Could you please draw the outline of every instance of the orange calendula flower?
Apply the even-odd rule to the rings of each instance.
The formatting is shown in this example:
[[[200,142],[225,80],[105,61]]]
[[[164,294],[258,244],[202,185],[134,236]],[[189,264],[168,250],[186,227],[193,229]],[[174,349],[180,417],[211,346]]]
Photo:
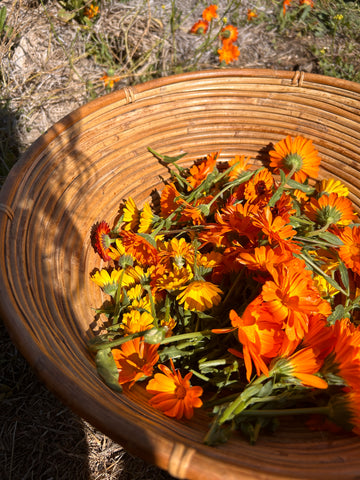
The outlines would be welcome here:
[[[321,313],[325,315],[330,315],[331,311],[331,307],[329,303],[322,299],[319,292],[314,285],[310,272],[301,266],[302,262],[291,263],[281,264],[274,269],[273,274],[274,279],[265,283],[262,288],[262,296],[265,302],[267,302],[267,307],[275,319],[282,324],[287,336],[291,340],[301,339],[308,330],[309,316],[311,314]],[[278,274],[274,275],[275,270]]]
[[[231,25],[226,25],[226,26],[222,28],[220,35],[221,38],[223,42],[234,42],[237,40],[238,36],[238,30],[235,26]]]
[[[214,170],[218,156],[218,152],[209,154],[205,158],[198,161],[191,167],[189,171],[190,175],[186,179],[193,189],[199,186],[207,177]]]
[[[217,52],[219,56],[219,63],[224,62],[228,64],[237,60],[240,54],[240,52],[239,48],[235,45],[231,43],[223,43],[222,48],[217,50]]]
[[[172,360],[170,358],[171,369],[164,365],[160,364],[159,367],[162,373],[156,373],[153,378],[148,383],[146,389],[150,394],[154,395],[149,401],[151,406],[161,411],[167,416],[176,418],[178,420],[184,417],[188,419],[192,418],[194,412],[194,408],[200,408],[202,404],[201,396],[204,390],[199,386],[192,386],[190,380],[192,376],[192,372],[187,373],[183,379],[180,372],[176,370]]]
[[[109,75],[106,73],[99,79],[101,80],[105,83],[104,84],[105,87],[109,87],[110,89],[114,87],[114,83],[121,81],[119,76]]]
[[[333,332],[333,347],[332,351],[325,360],[324,365],[324,369],[325,377],[327,373],[335,374],[344,380],[344,384],[353,388],[359,389],[360,367],[360,330],[353,325],[348,319],[342,319],[336,321],[334,325],[330,326]]]
[[[280,251],[277,251],[270,246],[261,246],[256,248],[251,252],[240,252],[236,260],[243,265],[246,265],[248,269],[258,272],[267,272],[272,273],[276,265],[289,260],[289,253],[284,253]]]
[[[268,169],[264,168],[251,178],[246,184],[244,190],[244,198],[249,202],[254,203],[258,203],[267,204],[269,201],[273,193],[274,181],[273,177],[271,173]]]
[[[281,358],[273,368],[273,372],[275,370],[282,374],[299,379],[302,385],[320,389],[324,389],[328,388],[327,382],[322,378],[316,375],[319,371],[322,365],[322,361],[318,359],[311,347],[307,347],[299,350],[286,359]]]
[[[214,4],[213,4],[203,10],[202,15],[203,20],[209,22],[213,19],[217,18],[218,16],[217,12],[218,6]]]
[[[158,250],[159,260],[162,264],[166,265],[170,268],[172,264],[179,268],[183,267],[187,264],[194,262],[194,258],[195,252],[193,245],[185,240],[186,239],[182,237],[179,239],[176,237],[167,242],[158,242]]]
[[[259,16],[257,14],[256,11],[249,9],[247,11],[247,21],[251,22],[250,21]]]
[[[279,323],[276,322],[264,303],[262,297],[258,296],[255,300],[250,303],[245,310],[242,316],[238,315],[235,310],[231,310],[229,316],[233,327],[237,329],[238,338],[243,348],[243,356],[246,369],[247,380],[250,381],[253,365],[254,364],[257,374],[263,373],[267,376],[269,372],[268,367],[270,360],[278,355],[282,342],[284,334]],[[237,356],[241,356],[235,349],[229,349],[229,351]]]
[[[94,18],[99,12],[99,7],[93,4],[89,4],[91,5],[85,7],[84,10],[84,16],[90,19]]]
[[[290,251],[296,253],[300,251],[300,246],[291,239],[297,234],[297,231],[280,216],[273,217],[270,207],[266,207],[258,213],[253,221],[254,226],[259,227],[267,237],[269,244],[275,246],[279,246],[284,251]]]
[[[314,6],[314,1],[312,0],[300,0],[300,5],[307,5],[311,7],[312,9]]]
[[[132,232],[128,231],[121,231],[121,240],[124,247],[127,255],[130,255],[143,267],[157,264],[158,256],[156,248],[152,245],[142,236]]]
[[[291,5],[292,0],[284,0],[283,3],[283,15],[285,15],[288,7]]]
[[[221,300],[222,290],[213,283],[201,280],[191,282],[191,283],[185,287],[181,287],[181,293],[176,298],[180,304],[183,304],[186,310],[197,311],[203,311],[208,310],[219,304]]]
[[[229,177],[230,181],[236,180],[238,178],[246,171],[250,169],[250,162],[251,158],[249,157],[245,157],[244,155],[238,156],[240,155],[236,155],[234,158],[229,161],[229,167],[233,167],[229,173]]]
[[[205,34],[207,31],[209,27],[209,25],[208,21],[200,20],[199,20],[191,27],[190,32],[190,33],[197,34]]]
[[[338,252],[341,259],[344,263],[346,267],[350,269],[354,272],[360,275],[360,229],[359,225],[354,227],[346,227],[339,232],[339,237],[344,244],[339,247]]]
[[[313,221],[321,227],[326,227],[332,225],[336,225],[343,226],[348,225],[354,221],[357,217],[352,203],[350,199],[344,196],[340,196],[336,193],[331,193],[328,195],[322,195],[319,199],[313,198],[304,206],[304,213]]]
[[[112,258],[109,256],[111,244],[110,229],[109,225],[105,221],[101,221],[96,227],[93,238],[94,238],[94,248],[104,261],[108,261]]]
[[[270,159],[270,167],[273,167],[276,174],[281,169],[287,174],[292,171],[294,174],[294,179],[302,184],[308,177],[316,178],[318,174],[320,162],[320,158],[317,151],[314,147],[311,140],[306,139],[301,136],[292,139],[291,136],[287,136],[287,137],[274,145],[274,150],[269,151]]]
[[[160,358],[157,352],[159,345],[157,344],[149,344],[138,338],[123,343],[120,349],[113,348],[112,354],[119,372],[119,384],[129,384],[129,389],[133,386],[135,382],[146,376],[147,377],[152,375],[154,366]]]

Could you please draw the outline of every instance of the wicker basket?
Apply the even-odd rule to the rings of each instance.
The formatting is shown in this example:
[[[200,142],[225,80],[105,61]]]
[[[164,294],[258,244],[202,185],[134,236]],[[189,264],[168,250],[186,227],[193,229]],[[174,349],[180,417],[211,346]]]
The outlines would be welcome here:
[[[1,267],[0,291],[1,313],[15,343],[47,386],[72,409],[134,454],[169,471],[175,477],[193,479],[272,479],[293,478],[331,480],[360,478],[360,438],[350,435],[331,436],[311,431],[300,425],[284,425],[275,435],[262,437],[254,447],[236,434],[227,445],[212,448],[201,443],[210,419],[201,412],[192,422],[176,422],[149,408],[143,387],[136,385],[128,396],[118,394],[109,389],[97,375],[92,356],[87,351],[86,342],[92,336],[93,308],[100,305],[103,299],[99,288],[89,280],[89,273],[102,263],[91,247],[89,234],[93,224],[102,219],[112,222],[121,200],[131,195],[139,205],[153,189],[162,187],[160,177],[167,173],[147,150],[148,145],[162,154],[173,155],[186,151],[185,163],[216,150],[221,150],[220,159],[229,159],[235,154],[257,156],[261,148],[286,136],[299,134],[312,139],[322,158],[322,176],[332,174],[349,186],[356,208],[360,211],[360,85],[332,78],[297,72],[227,69],[178,75],[123,89],[98,99],[80,108],[55,125],[34,143],[10,173],[0,195],[0,257]]]

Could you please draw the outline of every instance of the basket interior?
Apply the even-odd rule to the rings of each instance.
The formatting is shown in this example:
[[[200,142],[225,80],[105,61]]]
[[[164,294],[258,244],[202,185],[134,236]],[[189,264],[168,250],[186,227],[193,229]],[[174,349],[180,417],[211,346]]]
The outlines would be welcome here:
[[[261,150],[289,135],[301,135],[312,139],[322,158],[321,177],[335,176],[349,186],[356,209],[360,212],[359,177],[360,147],[360,85],[316,75],[260,70],[222,70],[179,75],[124,89],[96,100],[76,111],[54,126],[35,143],[12,170],[0,195],[2,210],[0,218],[1,251],[1,312],[14,341],[48,387],[75,411],[135,454],[167,470],[175,477],[197,479],[237,478],[252,479],[299,478],[338,479],[338,465],[344,479],[354,478],[360,467],[358,452],[360,440],[351,435],[333,436],[309,430],[301,424],[285,425],[274,435],[262,437],[255,447],[236,434],[227,445],[213,448],[202,445],[202,439],[210,420],[202,412],[190,422],[177,423],[148,407],[146,393],[141,386],[135,386],[128,395],[120,395],[110,390],[97,375],[92,357],[85,346],[96,325],[94,310],[105,300],[99,289],[89,278],[92,271],[103,264],[91,246],[90,233],[94,223],[104,220],[111,224],[115,220],[121,201],[131,196],[139,206],[162,186],[162,179],[168,176],[167,170],[148,152],[147,147],[169,156],[187,152],[183,165],[214,151],[220,151],[220,160],[227,160],[238,154],[250,155],[254,163],[260,163]]]

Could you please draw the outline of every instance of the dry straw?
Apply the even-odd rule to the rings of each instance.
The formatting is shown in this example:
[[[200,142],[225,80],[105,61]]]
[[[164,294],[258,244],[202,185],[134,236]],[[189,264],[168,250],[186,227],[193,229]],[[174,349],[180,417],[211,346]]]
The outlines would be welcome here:
[[[14,341],[46,385],[72,409],[134,454],[167,470],[175,477],[194,479],[277,479],[281,478],[338,479],[340,466],[342,479],[354,479],[360,470],[360,438],[348,435],[332,436],[311,431],[302,425],[283,425],[275,435],[263,436],[254,447],[236,435],[224,446],[213,448],[201,443],[210,419],[203,412],[190,422],[177,422],[148,407],[143,387],[136,384],[128,397],[111,391],[97,375],[93,360],[85,345],[95,324],[94,310],[104,299],[99,289],[88,277],[95,266],[102,266],[90,243],[90,232],[94,223],[102,219],[113,220],[121,200],[131,196],[140,205],[161,183],[167,172],[147,150],[148,145],[159,153],[173,156],[185,151],[184,163],[220,148],[222,161],[238,154],[252,155],[256,164],[261,148],[288,135],[302,135],[313,140],[322,157],[322,176],[334,175],[349,186],[356,209],[360,211],[360,121],[360,85],[328,77],[283,71],[226,69],[178,75],[123,89],[98,99],[80,108],[56,124],[31,147],[10,173],[0,194],[0,296],[1,312]]]

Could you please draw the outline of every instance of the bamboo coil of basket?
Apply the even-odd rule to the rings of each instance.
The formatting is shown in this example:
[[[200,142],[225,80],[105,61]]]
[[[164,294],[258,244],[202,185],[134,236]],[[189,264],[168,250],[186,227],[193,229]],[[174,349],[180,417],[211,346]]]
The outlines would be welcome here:
[[[104,300],[98,287],[89,280],[90,271],[102,264],[91,245],[90,232],[93,224],[103,219],[112,222],[123,199],[132,196],[137,204],[144,202],[155,188],[160,188],[166,171],[147,150],[148,146],[160,153],[172,156],[187,152],[182,161],[186,163],[214,151],[221,151],[220,160],[229,159],[236,154],[251,155],[255,163],[262,148],[289,135],[301,135],[312,139],[322,158],[322,176],[335,176],[348,185],[355,207],[360,211],[360,85],[339,79],[298,72],[226,69],[177,75],[126,88],[97,99],[80,108],[53,126],[31,146],[11,171],[0,193],[0,298],[1,314],[15,343],[47,386],[72,409],[134,454],[168,471],[175,477],[193,479],[306,479],[331,480],[360,478],[360,438],[350,435],[334,435],[314,432],[299,424],[283,425],[276,434],[262,437],[254,447],[240,436],[234,435],[228,444],[213,448],[201,443],[210,421],[205,414],[196,415],[193,421],[177,422],[148,407],[144,387],[136,385],[126,396],[109,389],[97,375],[93,359],[86,347],[87,340],[93,335],[94,310]]]

